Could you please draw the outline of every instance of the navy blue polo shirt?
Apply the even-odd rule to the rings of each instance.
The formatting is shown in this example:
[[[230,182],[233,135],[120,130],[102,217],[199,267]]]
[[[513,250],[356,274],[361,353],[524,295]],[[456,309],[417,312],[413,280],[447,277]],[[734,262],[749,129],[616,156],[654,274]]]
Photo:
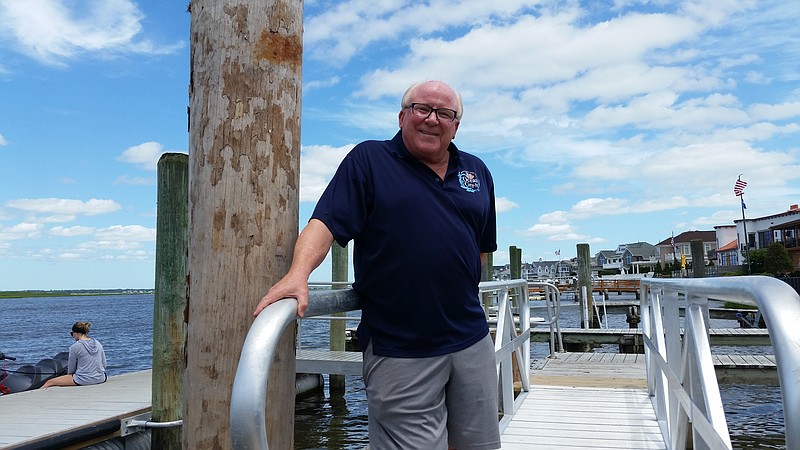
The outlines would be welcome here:
[[[494,190],[492,177],[484,163],[475,156],[460,151],[451,142],[449,164],[444,180],[408,152],[399,131],[391,141],[366,141],[356,146],[344,159],[319,201],[312,216],[326,224],[340,246],[354,240],[354,290],[359,293],[362,309],[362,320],[357,333],[363,350],[371,339],[375,355],[398,357],[425,357],[441,355],[465,349],[488,334],[488,327],[478,294],[481,270],[480,253],[494,252],[497,247]]]

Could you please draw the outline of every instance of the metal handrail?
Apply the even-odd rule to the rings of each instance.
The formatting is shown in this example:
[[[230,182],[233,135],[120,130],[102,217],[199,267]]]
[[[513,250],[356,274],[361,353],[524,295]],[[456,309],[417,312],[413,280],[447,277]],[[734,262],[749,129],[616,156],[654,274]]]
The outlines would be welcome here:
[[[497,321],[494,340],[496,371],[499,382],[499,395],[503,401],[499,405],[503,413],[498,425],[501,433],[511,421],[514,414],[521,405],[530,389],[530,383],[528,372],[530,365],[530,333],[531,327],[530,320],[529,289],[527,280],[514,280],[480,283],[480,293],[487,293],[494,292],[497,305]],[[521,386],[521,392],[514,398],[513,360],[517,362],[517,370],[524,371],[520,376]],[[511,290],[515,291],[519,320],[514,320]]]
[[[694,279],[642,279],[642,323],[649,393],[665,440],[669,448],[683,448],[691,424],[695,448],[730,449],[731,443],[710,351],[708,301],[713,300],[729,301],[756,306],[763,315],[774,349],[783,405],[787,450],[800,450],[800,429],[796,425],[800,420],[800,356],[800,296],[787,284],[774,278],[761,276]],[[682,343],[679,307],[685,304],[684,339]]]
[[[268,450],[266,426],[267,390],[271,363],[275,354],[276,345],[286,326],[296,319],[297,300],[286,298],[270,305],[259,314],[251,326],[243,346],[232,389],[230,420],[233,449]],[[498,301],[503,303],[498,310],[498,318],[502,317],[496,329],[496,361],[502,382],[500,387],[504,401],[504,416],[509,420],[524,398],[529,389],[527,371],[530,364],[530,312],[527,295],[529,286],[525,280],[512,280],[500,282],[480,282],[480,292],[494,292]],[[350,289],[333,290],[309,290],[309,305],[304,317],[314,317],[360,309],[357,293]],[[519,370],[525,370],[523,381],[523,390],[513,402],[512,356],[516,358]],[[518,331],[512,318],[509,293],[511,289],[518,290],[520,318]]]
[[[269,306],[257,316],[250,329],[244,342],[233,384],[230,409],[230,426],[233,449],[268,449],[266,426],[266,395],[272,361],[277,343],[287,325],[296,319],[297,301],[292,298],[285,298]],[[357,293],[351,290],[347,290],[309,291],[309,305],[304,316],[309,317],[360,309]]]

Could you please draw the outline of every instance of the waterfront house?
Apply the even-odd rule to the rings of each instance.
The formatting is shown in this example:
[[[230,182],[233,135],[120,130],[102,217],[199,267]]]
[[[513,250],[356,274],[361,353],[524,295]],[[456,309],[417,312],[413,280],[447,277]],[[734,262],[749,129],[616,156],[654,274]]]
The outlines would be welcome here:
[[[735,220],[736,231],[738,238],[738,260],[744,262],[748,249],[760,249],[769,247],[774,242],[782,243],[787,250],[795,268],[800,268],[800,244],[797,239],[800,234],[800,208],[797,204],[793,204],[784,212],[762,217]],[[747,239],[741,239],[746,233]]]
[[[704,265],[708,265],[711,257],[716,254],[717,246],[717,236],[715,231],[695,231],[685,231],[676,236],[667,238],[656,244],[656,256],[658,261],[663,265],[681,261],[684,256],[688,265],[692,260],[691,249],[691,242],[695,240],[701,240],[703,245],[703,260]]]
[[[726,268],[734,268],[738,269],[742,260],[739,256],[738,246],[737,227],[733,225],[714,226],[716,238],[717,249],[714,256],[710,259],[716,261],[716,265],[721,272]]]
[[[600,251],[596,254],[595,259],[597,266],[605,270],[618,270],[622,273],[640,273],[641,267],[648,267],[652,268],[657,264],[656,251],[655,246],[646,242],[634,242],[636,243],[620,244],[616,250],[604,250]]]

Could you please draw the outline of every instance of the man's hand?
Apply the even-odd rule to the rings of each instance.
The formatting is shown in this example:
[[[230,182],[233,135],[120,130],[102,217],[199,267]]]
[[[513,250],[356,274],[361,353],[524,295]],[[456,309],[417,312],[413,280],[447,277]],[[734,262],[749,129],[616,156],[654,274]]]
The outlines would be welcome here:
[[[328,252],[333,241],[333,237],[325,224],[317,219],[311,219],[299,236],[295,246],[293,261],[288,273],[279,281],[268,290],[257,306],[252,315],[256,316],[269,305],[284,298],[295,298],[298,303],[297,316],[303,317],[308,307],[308,279],[311,273],[322,261]]]
[[[294,276],[290,273],[269,289],[258,304],[252,316],[256,316],[267,306],[284,298],[294,298],[298,301],[297,316],[302,318],[308,307],[308,280],[301,276],[299,277]]]

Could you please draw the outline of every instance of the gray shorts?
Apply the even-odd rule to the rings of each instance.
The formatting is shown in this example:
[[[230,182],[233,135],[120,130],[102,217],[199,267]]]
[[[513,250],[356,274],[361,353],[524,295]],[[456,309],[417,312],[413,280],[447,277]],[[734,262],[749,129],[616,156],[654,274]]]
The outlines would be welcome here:
[[[447,450],[448,446],[459,449],[500,449],[497,376],[492,338],[488,336],[465,350],[442,356],[423,358],[396,358],[373,355],[371,342],[364,353],[363,377],[367,390],[370,450],[405,449]]]

